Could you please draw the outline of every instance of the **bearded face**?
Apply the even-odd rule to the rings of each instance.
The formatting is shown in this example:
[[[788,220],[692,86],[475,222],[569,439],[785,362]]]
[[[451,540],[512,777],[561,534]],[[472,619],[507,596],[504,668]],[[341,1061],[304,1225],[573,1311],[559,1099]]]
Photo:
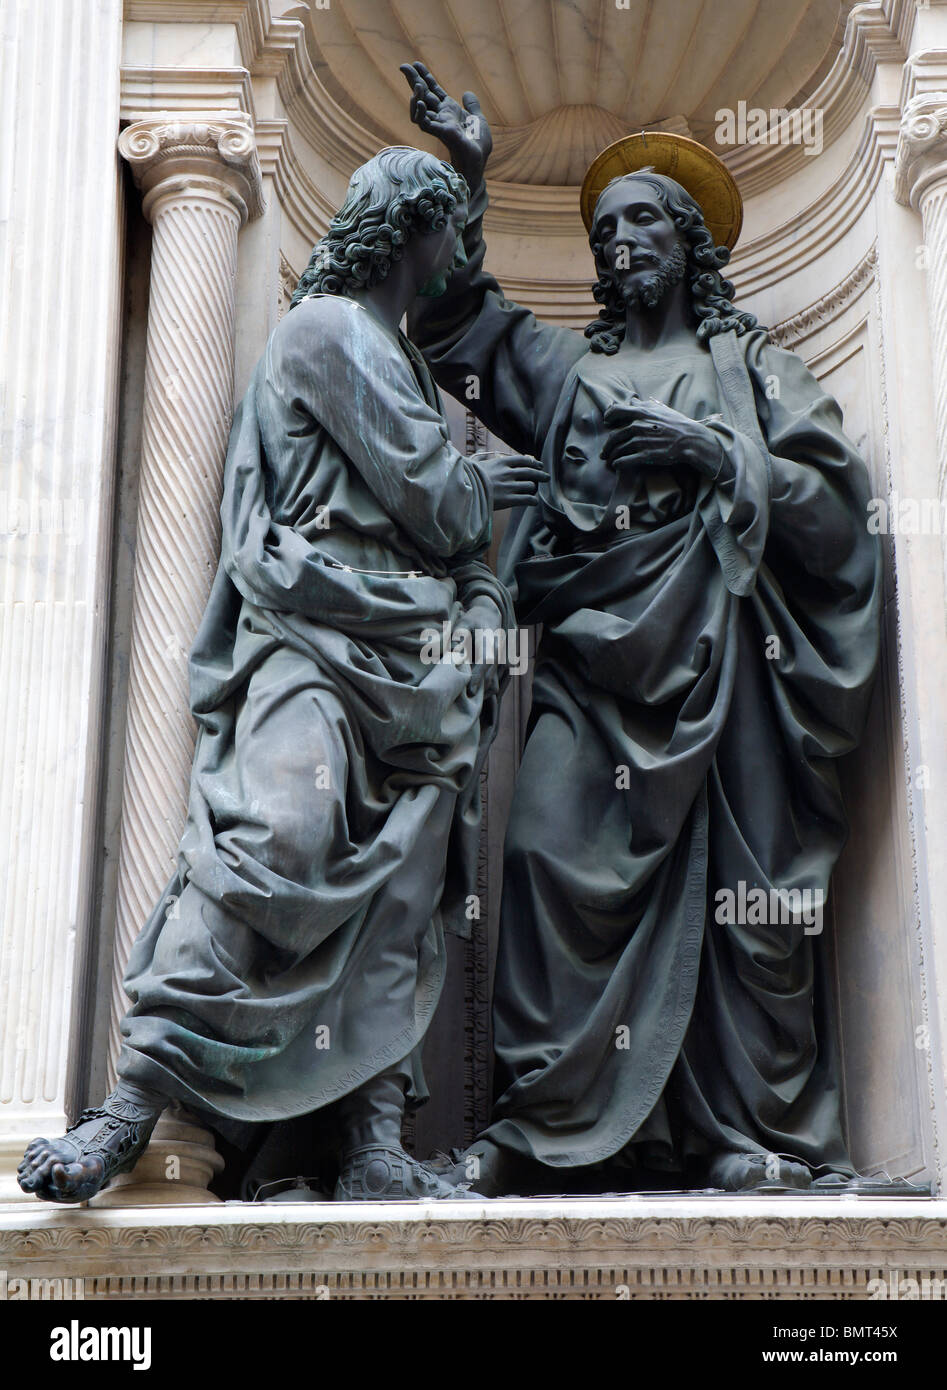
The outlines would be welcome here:
[[[618,293],[624,306],[633,310],[644,308],[650,309],[658,305],[671,288],[683,279],[687,271],[687,257],[683,247],[679,243],[663,258],[653,252],[641,253],[655,267],[652,273],[623,274],[618,267],[613,274]]]
[[[661,199],[644,180],[629,175],[604,191],[597,205],[592,240],[599,270],[610,287],[609,298],[615,308],[622,311],[654,308],[687,275],[688,259],[681,232]]]

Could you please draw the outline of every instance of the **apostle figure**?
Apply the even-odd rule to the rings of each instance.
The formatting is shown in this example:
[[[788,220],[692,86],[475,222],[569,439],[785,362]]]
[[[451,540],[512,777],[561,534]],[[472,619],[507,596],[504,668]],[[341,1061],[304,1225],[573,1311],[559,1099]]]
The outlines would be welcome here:
[[[776,348],[752,315],[733,307],[733,286],[720,275],[742,220],[739,192],[721,161],[693,140],[653,133],[618,141],[594,161],[581,200],[595,265],[600,316],[581,334],[539,322],[484,270],[485,165],[492,139],[474,95],[453,102],[423,65],[402,68],[412,88],[412,119],[442,140],[471,188],[465,263],[440,300],[418,301],[409,327],[440,386],[462,399],[472,378],[480,388],[470,407],[510,447],[541,456],[547,471],[538,508],[513,518],[501,558],[521,623],[541,625],[530,721],[508,827],[494,1005],[496,1099],[491,1124],[451,1170],[486,1193],[593,1189],[603,1163],[644,1174],[649,1185],[736,1190],[902,1190],[859,1180],[851,1164],[840,1121],[840,1069],[820,920],[831,873],[847,834],[837,764],[860,740],[879,653],[882,569],[879,541],[867,531],[868,472],[842,429],[841,412],[796,355]]]
[[[453,446],[432,375],[398,326],[414,296],[440,294],[464,252],[458,240],[467,212],[467,186],[449,164],[415,149],[392,147],[355,172],[343,206],[315,251],[288,313],[271,336],[234,421],[225,471],[220,565],[190,659],[191,704],[198,726],[187,821],[175,874],[134,947],[125,981],[133,1004],[123,1022],[118,1087],[58,1140],[35,1139],[20,1166],[21,1187],[51,1201],[83,1201],[133,1165],[171,1099],[220,1122],[269,1122],[309,1114],[337,1101],[339,1199],[461,1196],[401,1148],[402,1109],[425,1094],[416,1052],[436,1006],[444,973],[443,916],[464,905],[463,838],[476,821],[479,772],[496,724],[498,669],[464,659],[474,630],[510,630],[509,597],[479,557],[491,540],[492,509],[534,502],[541,466],[526,458],[465,459]],[[445,632],[452,649],[430,661],[430,631]]]

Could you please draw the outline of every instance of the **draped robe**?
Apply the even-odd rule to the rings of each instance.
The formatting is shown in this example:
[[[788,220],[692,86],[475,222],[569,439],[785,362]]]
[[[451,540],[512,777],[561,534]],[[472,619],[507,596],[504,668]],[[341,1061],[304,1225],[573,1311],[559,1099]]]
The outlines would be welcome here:
[[[506,628],[513,620],[507,593],[478,557],[492,536],[490,481],[452,446],[439,396],[423,360],[403,335],[391,335],[365,307],[342,297],[314,296],[293,309],[275,329],[235,416],[225,469],[220,564],[189,661],[191,707],[198,726],[186,823],[175,873],[133,948],[124,985],[133,1002],[122,1024],[121,1075],[228,1121],[282,1120],[321,1108],[414,1052],[434,1011],[444,974],[444,917],[462,923],[470,839],[479,817],[479,773],[496,725],[496,685],[477,689],[470,665],[430,661],[429,630],[450,631],[476,608]]]
[[[851,1173],[840,1117],[840,1080],[826,942],[805,920],[721,921],[721,890],[801,890],[824,895],[847,832],[836,762],[860,740],[880,649],[881,547],[866,525],[868,471],[842,430],[841,411],[796,356],[772,346],[763,330],[723,333],[685,359],[634,360],[594,353],[577,332],[544,324],[505,296],[483,267],[483,185],[474,194],[465,235],[468,265],[453,276],[444,299],[417,305],[409,328],[442,388],[465,400],[510,447],[541,456],[549,472],[536,513],[521,513],[505,537],[500,573],[512,587],[520,622],[541,624],[530,721],[507,832],[494,1010],[497,1097],[487,1137],[550,1166],[577,1167],[610,1159],[679,1173],[713,1152],[779,1153]],[[722,444],[726,462],[716,482],[685,466],[621,468],[610,503],[582,500],[581,469],[606,443],[605,407],[633,396],[652,397],[708,424]]]

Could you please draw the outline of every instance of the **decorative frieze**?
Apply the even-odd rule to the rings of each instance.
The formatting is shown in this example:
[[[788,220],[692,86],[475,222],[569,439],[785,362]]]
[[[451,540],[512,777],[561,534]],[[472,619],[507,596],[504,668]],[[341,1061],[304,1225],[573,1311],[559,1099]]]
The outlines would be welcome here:
[[[792,349],[830,322],[839,317],[850,304],[861,295],[872,282],[877,272],[877,248],[873,245],[870,250],[845,278],[832,290],[814,303],[772,327],[770,331],[771,338],[780,348]]]
[[[131,1209],[62,1214],[58,1209],[0,1216],[0,1263],[10,1278],[82,1279],[84,1300],[127,1298],[255,1298],[445,1300],[807,1299],[866,1300],[879,1291],[872,1279],[907,1290],[909,1281],[939,1280],[947,1288],[947,1206],[942,1202],[790,1198],[723,1198],[494,1200],[471,1212],[461,1203],[418,1204],[406,1212],[379,1204],[263,1205],[230,1203],[193,1219],[193,1213],[154,1208],[146,1215]]]

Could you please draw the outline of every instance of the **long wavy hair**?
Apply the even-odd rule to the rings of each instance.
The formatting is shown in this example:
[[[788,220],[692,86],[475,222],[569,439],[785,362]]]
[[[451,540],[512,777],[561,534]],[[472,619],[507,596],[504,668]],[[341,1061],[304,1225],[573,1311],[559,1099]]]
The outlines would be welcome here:
[[[411,147],[387,147],[353,173],[343,205],[331,222],[328,233],[317,244],[290,302],[290,309],[314,293],[345,295],[358,288],[373,288],[385,279],[393,262],[401,260],[411,234],[433,232],[442,229],[458,202],[469,197],[466,182],[449,164],[428,153]]]
[[[754,315],[735,308],[732,302],[735,291],[733,284],[721,276],[720,269],[729,261],[730,253],[727,247],[716,245],[705,223],[700,205],[675,181],[649,167],[631,174],[621,175],[609,182],[600,197],[622,179],[633,178],[647,184],[655,193],[661,205],[684,237],[692,319],[698,340],[702,342],[719,333],[730,330],[743,334],[759,325]],[[618,350],[626,329],[626,309],[616,282],[605,267],[602,243],[598,237],[598,222],[594,217],[589,239],[599,277],[593,289],[593,297],[602,307],[597,319],[584,329],[592,351],[613,354]]]

